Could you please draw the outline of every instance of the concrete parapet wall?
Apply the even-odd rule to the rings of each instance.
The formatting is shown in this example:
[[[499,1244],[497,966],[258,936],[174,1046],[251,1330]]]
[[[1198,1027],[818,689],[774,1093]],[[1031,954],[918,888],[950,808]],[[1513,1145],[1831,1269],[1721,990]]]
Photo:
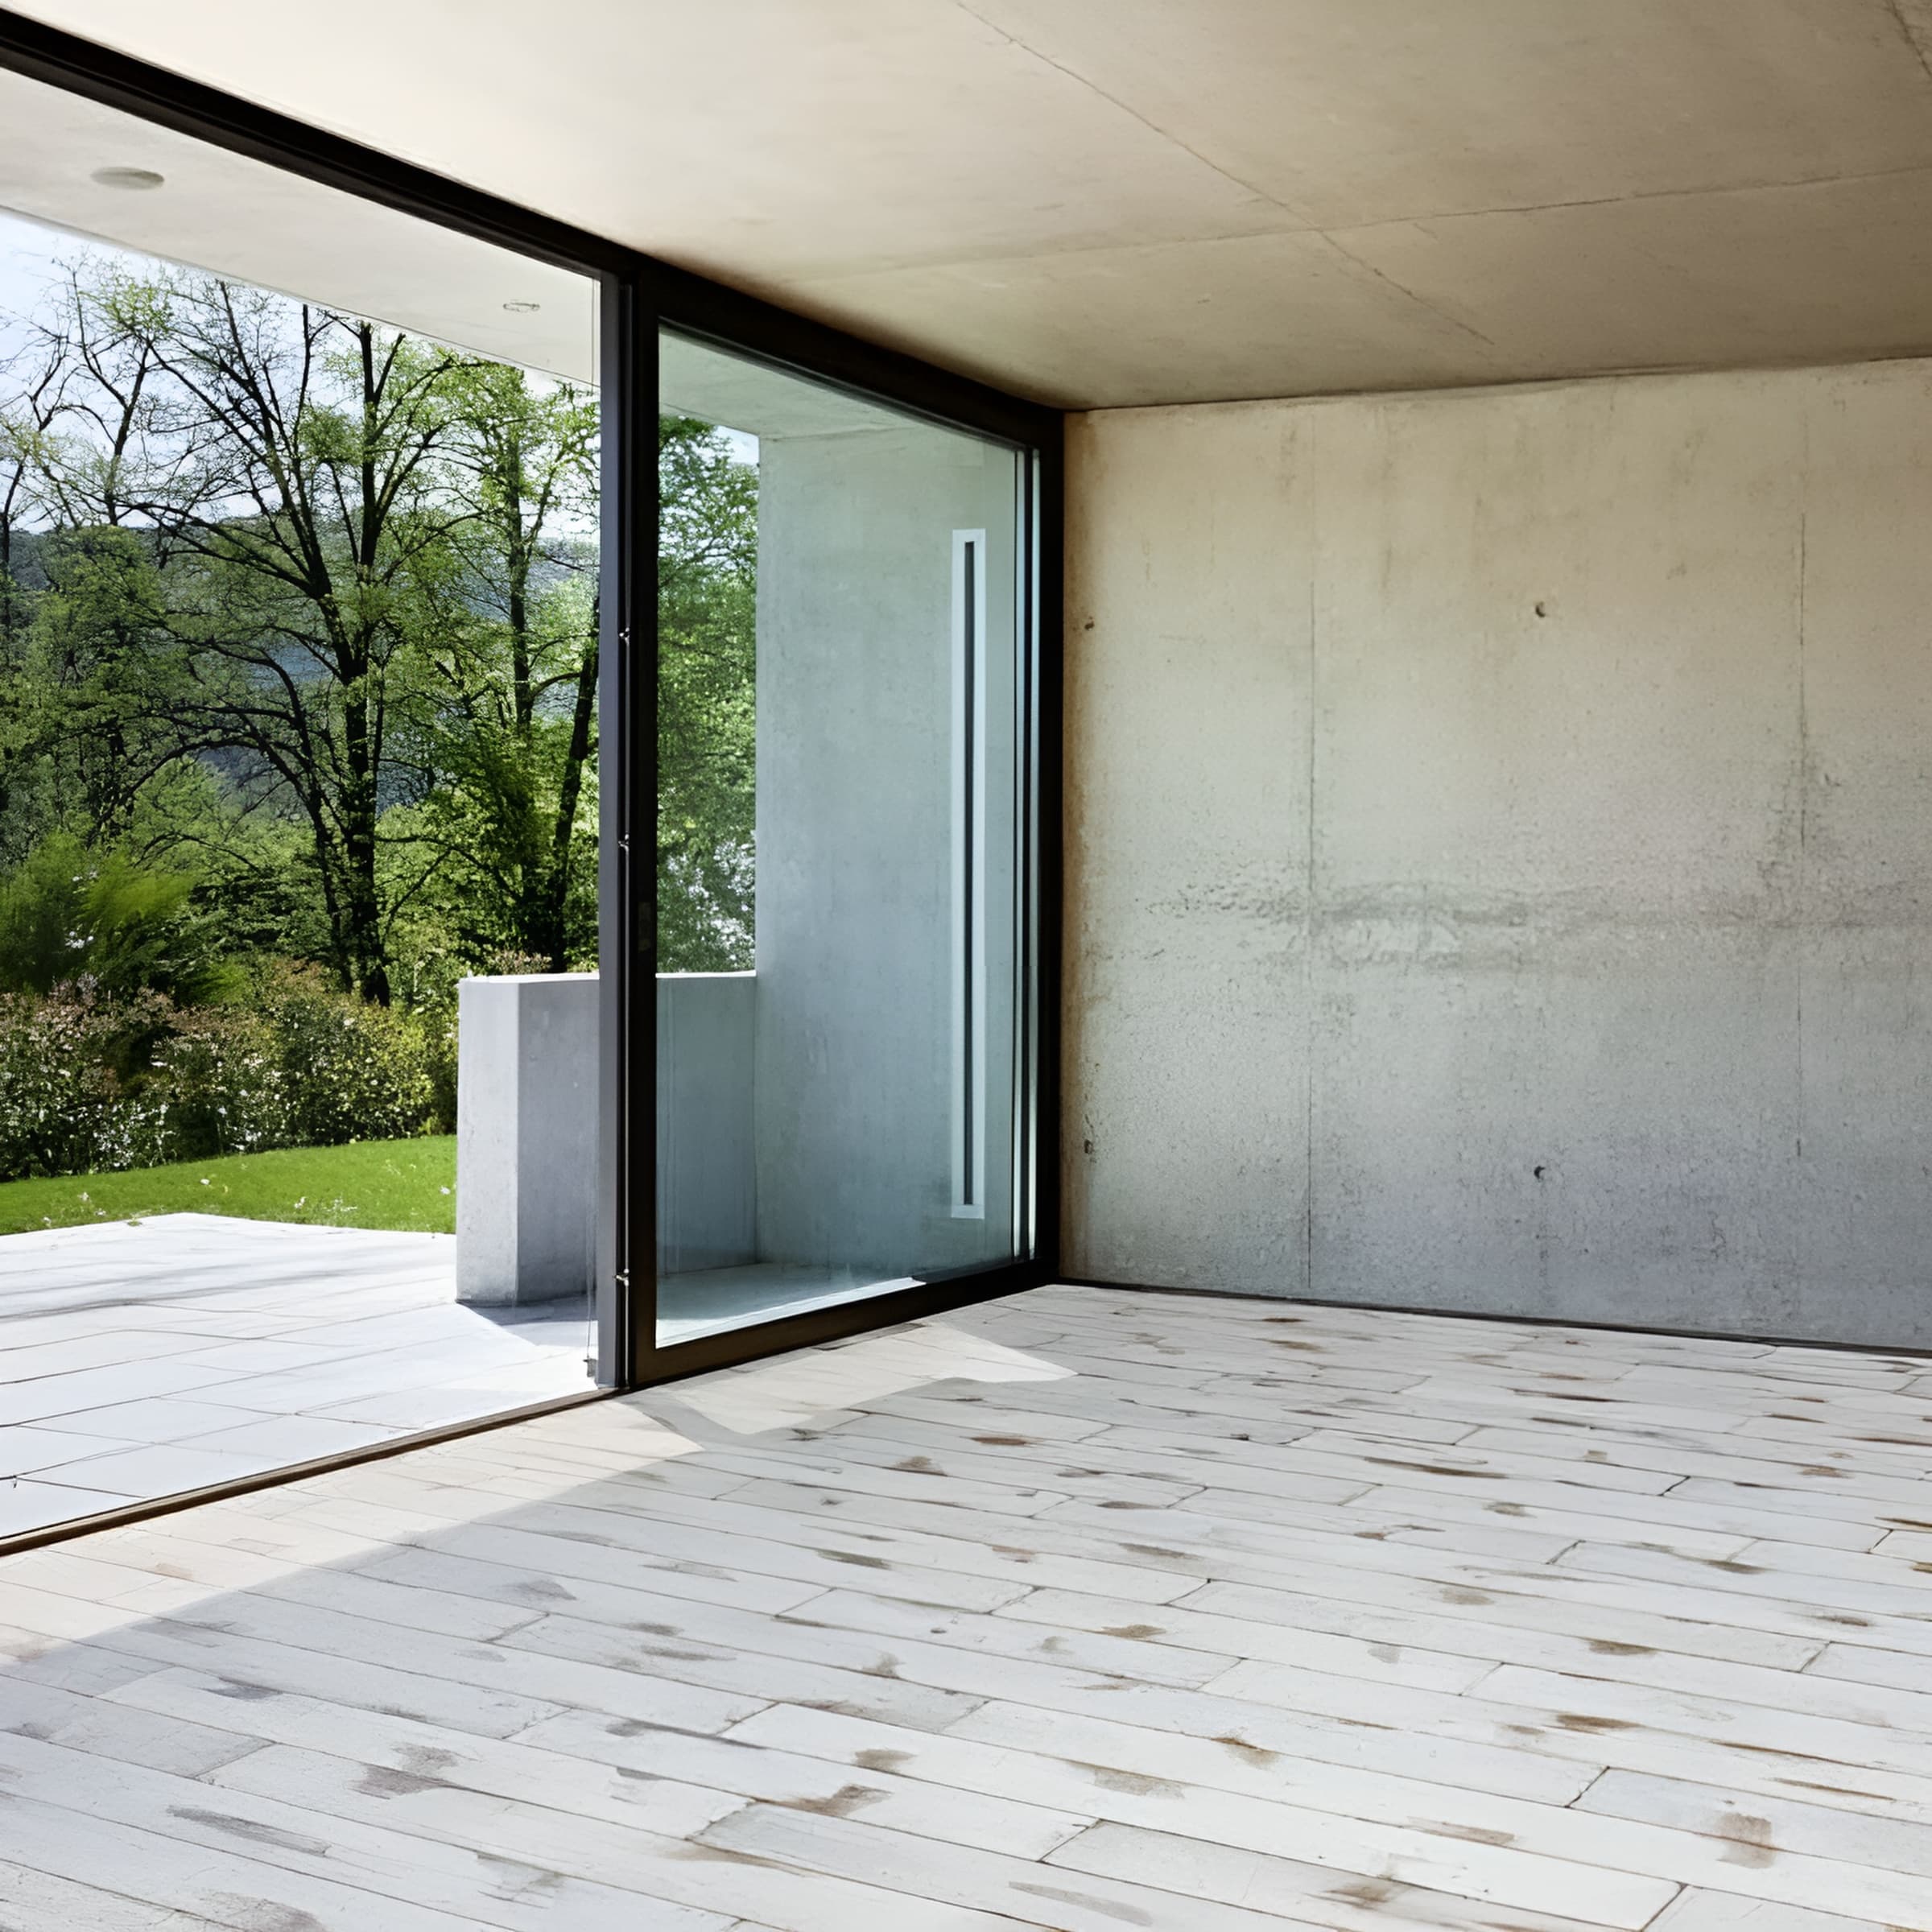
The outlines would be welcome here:
[[[587,1294],[594,1282],[597,1203],[598,976],[583,975],[473,977],[460,985],[457,1252],[458,1298],[471,1303],[508,1305]],[[658,1266],[665,1274],[741,1265],[757,1259],[753,1099],[756,977],[749,973],[661,975],[657,982]]]
[[[458,1176],[456,1199],[458,1297],[466,1302],[498,1305],[544,1301],[591,1293],[595,1278],[597,1153],[598,979],[594,974],[471,977],[459,986]]]

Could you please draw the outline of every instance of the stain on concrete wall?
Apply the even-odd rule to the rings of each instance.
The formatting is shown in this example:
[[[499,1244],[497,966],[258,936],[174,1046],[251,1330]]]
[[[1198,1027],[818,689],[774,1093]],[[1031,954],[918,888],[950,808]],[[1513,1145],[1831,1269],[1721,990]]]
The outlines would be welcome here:
[[[1093,1277],[1448,1309],[1932,1345],[1932,363],[1757,374],[1648,378],[1482,392],[1106,412],[1075,419],[1070,444],[1066,1241],[1069,1270]]]

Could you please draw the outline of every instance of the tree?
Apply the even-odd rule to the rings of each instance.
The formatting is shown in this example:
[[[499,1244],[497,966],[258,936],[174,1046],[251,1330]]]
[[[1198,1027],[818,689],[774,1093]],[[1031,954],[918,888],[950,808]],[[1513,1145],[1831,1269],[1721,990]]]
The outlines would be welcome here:
[[[305,819],[330,960],[343,984],[384,1005],[390,993],[381,821],[406,749],[422,748],[420,636],[456,565],[450,539],[469,513],[443,475],[461,358],[377,325],[193,274],[175,273],[148,283],[112,275],[72,281],[73,339],[87,345],[74,380],[94,433],[62,438],[48,469],[51,492],[70,520],[141,526],[153,553],[167,646],[148,654],[162,674],[147,716],[171,731],[174,757],[222,758],[246,804],[288,803]]]
[[[658,688],[658,828],[657,863],[658,964],[662,971],[743,971],[753,964],[757,472],[710,423],[669,415],[660,420],[658,473],[660,494]]]
[[[204,1003],[224,993],[232,980],[215,956],[207,920],[197,917],[190,903],[192,877],[145,867],[118,850],[93,854],[72,834],[56,833],[42,843],[0,887],[0,993],[47,993],[64,983],[83,980],[113,995],[156,990],[184,1003]]]
[[[594,791],[598,646],[596,398],[572,385],[547,385],[506,365],[472,367],[453,392],[453,474],[469,510],[455,538],[462,566],[428,653],[440,682],[436,761],[442,784],[423,821],[440,869],[440,891],[473,958],[506,954],[535,960],[552,972],[595,961],[596,938]]]
[[[36,533],[27,527],[39,506],[35,487],[48,432],[61,413],[70,361],[70,345],[63,336],[46,328],[24,324],[25,336],[0,357],[0,859],[24,850],[31,841],[8,839],[9,824],[17,816],[25,779],[40,777],[33,759],[33,733],[21,702],[27,671],[24,638],[36,605],[27,576],[38,573],[39,547]]]
[[[76,261],[55,281],[23,353],[0,368],[0,499],[33,579],[0,637],[0,881],[51,838],[72,834],[96,866],[109,856],[179,881],[234,956],[316,960],[367,1002],[442,995],[457,972],[518,961],[558,972],[597,958],[597,411],[594,393],[203,275]],[[741,968],[752,964],[757,473],[729,436],[696,419],[667,418],[661,427],[659,939],[667,970]]]
[[[8,667],[10,651],[32,605],[19,579],[22,524],[36,505],[35,489],[48,433],[64,411],[72,346],[60,332],[41,327],[31,328],[28,338],[0,360],[0,671]]]

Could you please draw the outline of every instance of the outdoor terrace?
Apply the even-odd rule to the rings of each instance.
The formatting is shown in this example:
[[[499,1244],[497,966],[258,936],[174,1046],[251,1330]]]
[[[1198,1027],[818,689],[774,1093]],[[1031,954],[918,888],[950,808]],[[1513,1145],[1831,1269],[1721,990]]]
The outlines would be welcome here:
[[[494,1310],[460,1306],[455,1299],[455,1236],[282,1224],[185,1213],[0,1237],[0,1535],[386,1442],[410,1433],[585,1389],[588,1320],[582,1300]]]

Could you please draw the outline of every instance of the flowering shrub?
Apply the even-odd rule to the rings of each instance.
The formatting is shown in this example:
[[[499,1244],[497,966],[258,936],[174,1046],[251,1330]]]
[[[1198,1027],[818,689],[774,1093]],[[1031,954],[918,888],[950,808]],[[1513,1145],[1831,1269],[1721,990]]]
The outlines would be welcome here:
[[[289,966],[277,970],[263,990],[262,1011],[287,1112],[287,1146],[335,1145],[353,1139],[396,1138],[424,1131],[431,1121],[433,1093],[424,1026],[418,1016],[367,1004],[332,990],[316,968]]]
[[[45,998],[29,994],[0,995],[0,1178],[56,1174],[135,1166],[138,1131],[128,1074],[172,1009],[155,993],[117,1001],[83,988]]]
[[[88,981],[47,993],[0,995],[0,1180],[130,1168],[238,1152],[402,1137],[447,1128],[453,1117],[452,1020],[374,1007],[333,990],[314,968],[283,965],[270,971],[246,1003],[180,1008],[156,992],[114,997]]]
[[[242,1008],[189,1009],[177,1013],[169,1032],[154,1050],[150,1071],[130,1098],[134,1159],[128,1164],[143,1166],[292,1145],[289,1097],[271,1029],[260,1012]]]

